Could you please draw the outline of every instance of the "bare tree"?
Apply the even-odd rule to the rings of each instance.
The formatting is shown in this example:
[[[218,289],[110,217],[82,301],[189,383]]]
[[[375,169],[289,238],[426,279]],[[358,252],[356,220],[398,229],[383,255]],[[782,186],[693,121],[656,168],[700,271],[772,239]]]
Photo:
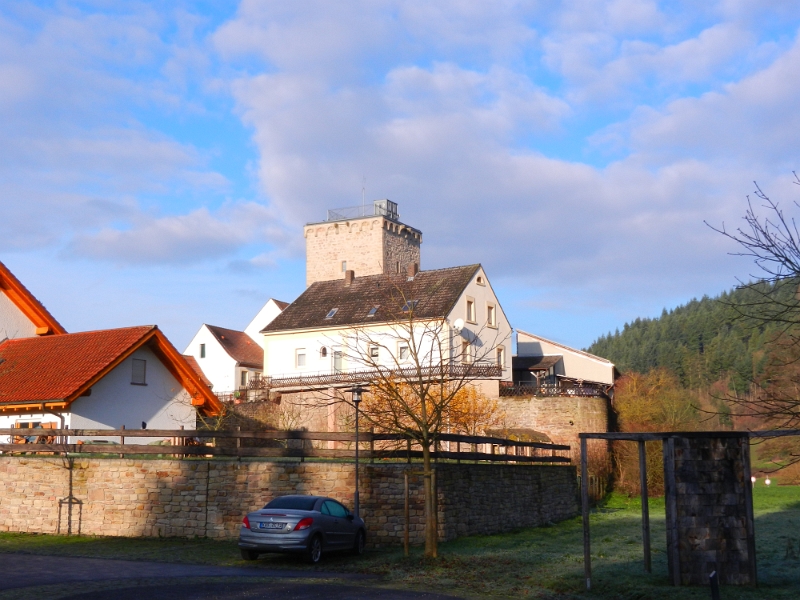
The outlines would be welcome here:
[[[752,258],[759,270],[748,283],[741,282],[737,288],[745,292],[739,300],[727,302],[741,318],[747,320],[755,327],[773,330],[773,336],[769,343],[769,357],[763,374],[751,383],[749,392],[728,394],[724,399],[732,408],[731,414],[743,423],[785,428],[800,426],[800,378],[796,364],[800,359],[800,258],[800,232],[794,217],[786,215],[778,202],[772,200],[755,181],[755,194],[767,216],[759,216],[748,195],[748,207],[744,217],[745,225],[729,232],[725,227],[710,227],[738,244],[742,250],[731,254]],[[795,185],[800,185],[800,177],[793,171]]]
[[[748,207],[744,217],[745,225],[729,232],[724,224],[719,228],[705,223],[714,230],[737,243],[742,250],[731,254],[752,258],[759,271],[751,276],[751,282],[739,282],[739,289],[745,290],[744,300],[729,303],[740,317],[750,320],[755,325],[769,324],[776,327],[782,335],[787,335],[796,343],[800,342],[795,329],[800,322],[800,234],[794,217],[787,217],[779,204],[773,200],[754,182],[756,189],[754,193],[767,215],[762,217],[755,211],[751,197],[747,197]],[[800,185],[800,177],[793,171],[795,185]],[[800,207],[796,201],[795,206]]]

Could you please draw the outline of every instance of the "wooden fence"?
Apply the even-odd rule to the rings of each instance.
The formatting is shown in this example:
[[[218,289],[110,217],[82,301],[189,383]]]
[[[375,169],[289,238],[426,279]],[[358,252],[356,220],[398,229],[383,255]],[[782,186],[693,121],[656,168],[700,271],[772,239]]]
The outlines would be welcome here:
[[[0,438],[9,436],[12,443],[0,443],[0,452],[7,454],[112,455],[152,455],[180,457],[274,457],[300,458],[355,459],[355,433],[292,431],[238,431],[92,429],[34,429],[0,429]],[[529,442],[493,437],[440,434],[432,446],[434,460],[519,463],[571,463],[570,446],[537,442]],[[422,460],[422,446],[402,434],[377,434],[365,432],[359,435],[359,459],[368,462],[379,460]],[[161,438],[162,444],[130,444],[130,438]],[[118,443],[90,439],[68,443],[73,438],[120,438]]]

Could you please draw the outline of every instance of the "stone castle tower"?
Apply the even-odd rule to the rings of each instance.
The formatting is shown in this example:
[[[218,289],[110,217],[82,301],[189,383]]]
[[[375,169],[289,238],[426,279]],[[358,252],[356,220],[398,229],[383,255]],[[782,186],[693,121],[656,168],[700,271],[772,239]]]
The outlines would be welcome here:
[[[329,210],[326,221],[308,224],[303,228],[306,241],[306,282],[308,287],[314,282],[343,278],[348,270],[354,271],[356,277],[368,275],[403,273],[412,264],[420,265],[420,247],[422,240],[422,232],[400,222],[396,203],[386,199],[374,201],[373,205]]]

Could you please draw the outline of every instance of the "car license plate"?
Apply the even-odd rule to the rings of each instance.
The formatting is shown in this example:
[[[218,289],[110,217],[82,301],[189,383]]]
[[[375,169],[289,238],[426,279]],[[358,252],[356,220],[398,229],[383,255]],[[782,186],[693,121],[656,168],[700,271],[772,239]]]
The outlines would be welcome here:
[[[286,523],[274,522],[259,522],[259,529],[283,529]]]

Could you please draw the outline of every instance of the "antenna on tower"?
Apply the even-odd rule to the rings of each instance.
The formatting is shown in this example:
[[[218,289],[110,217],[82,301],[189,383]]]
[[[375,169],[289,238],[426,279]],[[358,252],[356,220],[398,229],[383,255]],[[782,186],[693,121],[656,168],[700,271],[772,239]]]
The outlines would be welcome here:
[[[366,177],[362,175],[362,216],[364,216],[365,206],[366,206],[365,201],[365,193]]]

